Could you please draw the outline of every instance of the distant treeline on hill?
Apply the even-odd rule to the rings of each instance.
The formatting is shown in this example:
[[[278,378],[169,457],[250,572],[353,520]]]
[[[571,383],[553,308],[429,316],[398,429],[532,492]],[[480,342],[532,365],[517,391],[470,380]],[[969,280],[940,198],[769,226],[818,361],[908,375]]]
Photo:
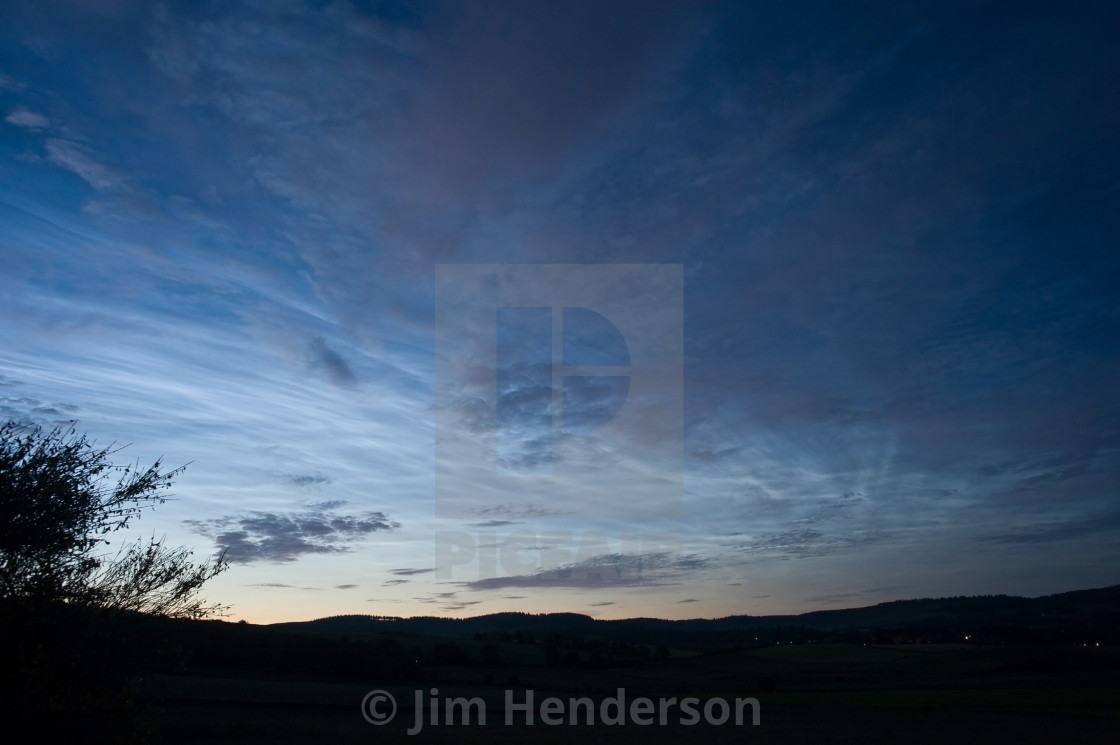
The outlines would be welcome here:
[[[393,638],[353,639],[327,633],[302,634],[272,627],[217,621],[189,621],[152,618],[138,623],[134,634],[141,644],[162,650],[161,664],[152,672],[217,674],[250,671],[263,677],[303,679],[366,680],[373,670],[386,682],[409,682],[423,679],[422,666],[413,649]]]
[[[669,620],[642,618],[619,620],[597,620],[581,614],[565,613],[550,614],[502,613],[463,619],[432,617],[395,618],[358,615],[328,617],[308,622],[274,624],[272,628],[356,635],[393,634],[468,639],[517,640],[541,641],[553,637],[604,639],[610,641],[640,640],[650,645],[669,644],[702,639],[715,642],[757,643],[827,641],[889,643],[893,641],[920,642],[970,641],[976,643],[1120,643],[1120,585],[1105,588],[1070,592],[1033,599],[1006,595],[963,596],[893,601],[862,608],[819,611],[787,616],[735,616],[718,619]]]

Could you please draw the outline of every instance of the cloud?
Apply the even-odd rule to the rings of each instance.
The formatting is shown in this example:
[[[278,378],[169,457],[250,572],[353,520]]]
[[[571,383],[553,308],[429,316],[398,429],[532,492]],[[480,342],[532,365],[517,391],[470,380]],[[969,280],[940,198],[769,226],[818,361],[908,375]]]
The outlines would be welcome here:
[[[855,509],[866,503],[866,498],[862,495],[849,492],[838,498],[832,499],[825,498],[818,501],[816,509],[812,512],[799,518],[795,522],[799,524],[817,524],[839,519],[851,518]]]
[[[1097,514],[1089,518],[1065,519],[1038,522],[1004,531],[991,533],[983,538],[992,543],[1015,544],[1041,544],[1082,539],[1099,534],[1120,533],[1120,511],[1110,511]]]
[[[77,417],[80,407],[65,403],[51,403],[27,396],[0,396],[0,418],[26,423],[38,424],[48,429],[73,422]],[[6,384],[15,386],[20,384],[13,381]],[[4,381],[0,381],[0,385],[5,385]]]
[[[347,500],[336,499],[338,500],[328,500],[307,502],[306,506],[311,509],[318,511],[326,511],[333,510],[348,504]]]
[[[399,568],[390,570],[390,573],[399,576],[411,576],[434,572],[435,568]]]
[[[321,474],[285,474],[283,479],[294,486],[303,487],[324,485],[331,483],[332,479],[328,476]],[[328,502],[320,503],[320,509],[330,509],[345,503],[342,500],[336,503]]]
[[[4,73],[0,72],[0,90],[8,90],[19,91],[24,89],[25,85],[16,81],[12,78]]]
[[[843,533],[827,533],[811,528],[795,528],[795,529],[766,533],[753,537],[746,541],[737,541],[731,544],[731,550],[748,556],[798,558],[818,557],[852,549],[882,540],[886,534],[882,531],[856,529]]]
[[[429,178],[423,182],[432,200],[472,200],[555,171],[566,156],[578,161],[581,147],[597,136],[609,136],[618,124],[649,101],[650,91],[677,47],[694,36],[696,16],[689,17],[684,6],[664,3],[613,3],[577,2],[563,5],[474,3],[458,6],[454,31],[435,45],[429,58],[431,84],[418,91],[411,137],[402,138],[412,165]]]
[[[563,379],[564,410],[562,432],[573,434],[590,432],[606,424],[627,402],[630,378],[626,376],[573,376]]]
[[[351,550],[349,544],[376,532],[394,530],[400,524],[391,520],[382,512],[368,512],[351,515],[335,514],[328,507],[297,513],[251,512],[209,520],[189,520],[184,523],[193,530],[214,540],[217,547],[226,550],[226,557],[231,563],[274,562],[290,562],[309,554],[343,553]]]
[[[112,188],[123,180],[123,176],[114,169],[100,162],[89,149],[81,145],[63,139],[48,139],[45,145],[49,160],[75,173],[96,189],[105,190]]]
[[[342,584],[334,586],[334,589],[344,590],[357,588],[360,585],[349,583],[347,584]]]
[[[304,591],[311,591],[315,592],[320,591],[324,588],[309,586],[300,586],[283,583],[255,583],[245,586],[252,587],[274,588],[283,589],[294,589]]]
[[[5,121],[16,126],[32,129],[42,129],[48,127],[50,123],[45,116],[22,107],[16,107],[5,117]]]
[[[632,587],[671,584],[682,580],[687,573],[705,571],[715,566],[715,562],[694,554],[679,554],[666,552],[647,554],[603,554],[548,570],[539,570],[533,574],[488,578],[462,583],[467,589],[479,591],[507,588],[612,587]]]
[[[434,605],[439,606],[440,610],[447,611],[459,611],[480,604],[485,601],[479,600],[473,600],[469,601],[456,599],[458,591],[447,591],[445,592],[438,592],[425,596],[413,597],[413,601],[428,605]]]
[[[480,522],[472,523],[468,524],[469,527],[480,528],[495,528],[518,524],[522,521],[507,520],[493,519]]]
[[[545,518],[558,517],[567,514],[565,511],[542,507],[532,504],[523,505],[503,504],[480,508],[476,513],[481,517],[489,517],[514,518],[509,523]]]
[[[345,360],[320,337],[315,336],[309,344],[309,361],[312,367],[325,372],[329,380],[337,386],[347,389],[353,389],[357,387],[357,377]]]

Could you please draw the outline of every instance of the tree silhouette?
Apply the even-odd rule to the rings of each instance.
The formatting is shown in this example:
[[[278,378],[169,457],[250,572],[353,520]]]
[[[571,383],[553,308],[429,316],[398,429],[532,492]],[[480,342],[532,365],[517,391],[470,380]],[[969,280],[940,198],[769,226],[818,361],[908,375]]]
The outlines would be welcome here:
[[[111,543],[108,536],[127,527],[140,513],[166,501],[165,491],[184,466],[166,472],[159,460],[146,469],[130,465],[114,465],[109,459],[123,448],[96,448],[72,426],[48,431],[10,421],[0,427],[0,599],[71,604],[100,609],[138,612],[170,617],[199,618],[222,613],[227,607],[202,601],[197,594],[204,583],[229,567],[221,554],[212,562],[192,563],[188,549],[166,547],[161,539],[138,540],[111,556],[100,552]]]
[[[198,597],[202,585],[228,567],[223,556],[197,565],[186,548],[170,548],[154,538],[127,543],[114,555],[109,547],[113,537],[142,512],[166,501],[171,482],[185,467],[166,471],[159,460],[149,467],[113,464],[111,458],[123,448],[97,448],[71,426],[49,430],[9,421],[0,426],[0,683],[8,694],[0,697],[0,718],[16,730],[35,731],[50,741],[146,742],[144,717],[129,688],[154,660],[175,653],[142,629],[153,616],[194,620],[225,612],[225,606],[206,603]]]

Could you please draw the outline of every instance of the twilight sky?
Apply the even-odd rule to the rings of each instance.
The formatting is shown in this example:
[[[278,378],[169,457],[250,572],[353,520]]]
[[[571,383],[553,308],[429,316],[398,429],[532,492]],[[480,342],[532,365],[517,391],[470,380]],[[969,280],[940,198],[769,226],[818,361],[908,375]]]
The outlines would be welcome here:
[[[796,612],[913,597],[1002,592],[1033,595],[1120,583],[1120,46],[1120,11],[1106,3],[816,4],[597,2],[311,2],[175,3],[8,0],[0,15],[0,416],[49,425],[72,420],[100,444],[131,443],[123,459],[187,464],[169,501],[133,525],[205,556],[224,546],[233,566],[205,594],[260,623],[350,613],[400,616],[569,611],[604,617],[689,617]]]

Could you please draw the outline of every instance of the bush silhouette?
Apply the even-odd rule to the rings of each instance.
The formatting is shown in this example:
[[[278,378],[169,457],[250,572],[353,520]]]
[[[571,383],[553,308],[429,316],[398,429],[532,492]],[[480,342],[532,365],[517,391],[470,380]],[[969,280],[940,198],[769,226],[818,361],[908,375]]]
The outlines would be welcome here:
[[[127,528],[134,516],[166,500],[165,491],[183,467],[166,472],[159,461],[147,468],[114,465],[109,458],[120,450],[95,447],[71,427],[48,431],[9,421],[0,427],[0,661],[9,694],[3,697],[5,720],[10,727],[89,743],[142,741],[143,733],[128,693],[129,681],[156,650],[138,641],[133,624],[142,617],[202,618],[225,610],[198,597],[201,585],[228,567],[222,555],[215,562],[192,563],[188,549],[166,547],[160,539],[136,540],[113,555],[104,553],[113,533]]]
[[[23,599],[40,603],[61,602],[119,611],[132,611],[163,616],[200,618],[224,611],[222,606],[205,604],[198,596],[201,585],[228,567],[221,555],[215,563],[192,564],[188,549],[164,547],[162,540],[135,541],[110,558],[97,553],[110,543],[108,536],[127,527],[141,512],[167,500],[161,493],[186,466],[165,472],[159,460],[147,468],[113,465],[108,458],[120,450],[95,448],[84,435],[77,437],[73,427],[45,432],[39,427],[26,427],[10,421],[0,427],[0,599]]]

